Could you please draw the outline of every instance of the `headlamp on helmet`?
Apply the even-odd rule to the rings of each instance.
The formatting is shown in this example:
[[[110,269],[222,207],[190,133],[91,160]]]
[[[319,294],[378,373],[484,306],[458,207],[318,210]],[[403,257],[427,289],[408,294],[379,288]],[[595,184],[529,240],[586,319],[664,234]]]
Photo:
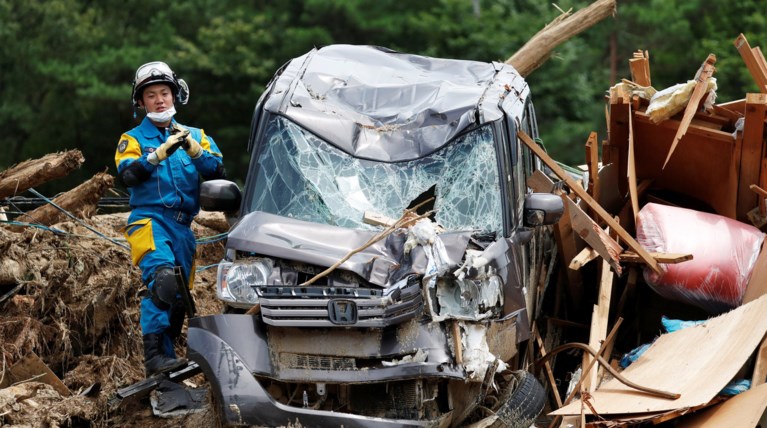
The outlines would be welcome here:
[[[187,104],[189,97],[189,88],[186,82],[182,79],[178,79],[173,71],[165,62],[155,61],[144,64],[137,69],[133,82],[132,97],[132,101],[134,108],[139,107],[138,101],[142,98],[143,89],[152,84],[167,84],[171,89],[177,103],[181,105]]]

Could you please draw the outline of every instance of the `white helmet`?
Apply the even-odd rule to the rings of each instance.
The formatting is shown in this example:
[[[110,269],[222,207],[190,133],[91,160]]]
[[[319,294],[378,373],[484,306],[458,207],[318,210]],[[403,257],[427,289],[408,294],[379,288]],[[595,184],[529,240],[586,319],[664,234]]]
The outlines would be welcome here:
[[[133,108],[139,107],[138,101],[141,99],[144,88],[152,84],[161,83],[167,84],[170,86],[177,103],[183,105],[187,104],[189,97],[189,88],[186,82],[182,79],[178,79],[176,75],[166,63],[158,61],[154,61],[145,64],[139,67],[136,71],[135,77],[133,81],[132,98]]]

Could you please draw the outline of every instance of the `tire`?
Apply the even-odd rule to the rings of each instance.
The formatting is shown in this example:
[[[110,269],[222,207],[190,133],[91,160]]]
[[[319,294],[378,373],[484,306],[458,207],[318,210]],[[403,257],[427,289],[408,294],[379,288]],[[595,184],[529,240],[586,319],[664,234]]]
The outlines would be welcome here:
[[[545,404],[545,390],[536,378],[529,372],[520,370],[512,373],[516,381],[509,384],[509,389],[502,394],[503,403],[495,411],[495,415],[485,418],[477,423],[471,425],[472,427],[495,428],[528,428],[534,425],[536,419],[543,409]]]

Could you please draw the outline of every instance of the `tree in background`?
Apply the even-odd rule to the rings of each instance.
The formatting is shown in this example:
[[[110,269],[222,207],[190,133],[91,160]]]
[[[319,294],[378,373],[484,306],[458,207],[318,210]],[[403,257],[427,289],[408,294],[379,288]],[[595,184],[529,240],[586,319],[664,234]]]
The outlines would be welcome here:
[[[6,147],[0,153],[0,170],[23,160],[66,149],[80,148],[87,159],[82,171],[45,189],[47,194],[69,189],[99,171],[113,169],[114,148],[121,132],[134,124],[129,98],[133,70],[143,62],[166,60],[191,86],[191,103],[179,110],[179,118],[211,130],[226,156],[225,163],[232,179],[243,180],[249,158],[246,148],[254,105],[275,71],[285,62],[318,46],[334,43],[373,44],[416,54],[486,61],[503,61],[560,12],[549,4],[533,0],[441,0],[434,2],[406,2],[386,0],[298,0],[245,2],[201,0],[183,2],[51,0],[44,1],[0,0],[0,124]],[[563,44],[552,58],[528,77],[543,139],[550,153],[563,163],[583,163],[583,145],[590,131],[595,130],[605,139],[604,94],[615,79],[630,77],[627,61],[636,49],[649,49],[654,87],[660,89],[690,79],[710,51],[718,56],[719,100],[737,99],[757,90],[731,41],[743,31],[754,46],[767,43],[765,15],[758,0],[731,2],[619,0],[617,17],[601,23]],[[558,3],[562,9],[585,7],[589,1]]]

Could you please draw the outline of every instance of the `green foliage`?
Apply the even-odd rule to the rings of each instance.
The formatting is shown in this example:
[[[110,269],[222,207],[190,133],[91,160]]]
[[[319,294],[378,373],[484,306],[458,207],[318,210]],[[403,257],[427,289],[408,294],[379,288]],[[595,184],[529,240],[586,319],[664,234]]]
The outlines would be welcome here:
[[[243,181],[248,160],[246,149],[250,123],[256,101],[275,72],[283,63],[316,47],[335,43],[372,44],[417,54],[484,61],[504,61],[560,12],[549,3],[532,0],[445,0],[414,2],[383,0],[297,0],[244,2],[205,0],[170,2],[155,0],[105,0],[98,2],[79,0],[0,0],[0,123],[6,147],[0,154],[0,169],[51,152],[79,148],[87,157],[83,170],[50,186],[50,193],[67,190],[100,170],[115,173],[113,151],[121,133],[136,125],[130,103],[130,86],[136,66],[152,60],[166,60],[191,86],[190,104],[179,109],[179,121],[204,128],[221,146],[231,178]],[[716,53],[719,102],[737,99],[757,89],[731,41],[742,31],[754,47],[767,44],[767,16],[759,0],[721,2],[650,0],[619,0],[617,17],[608,19],[560,46],[551,59],[528,77],[537,111],[541,135],[550,153],[567,164],[583,163],[583,144],[592,129],[605,139],[604,93],[617,79],[630,77],[627,61],[638,48],[650,51],[653,84],[658,90],[692,78],[708,53]],[[558,6],[575,11],[589,4],[588,0],[570,0]],[[610,40],[616,41],[612,56]]]

